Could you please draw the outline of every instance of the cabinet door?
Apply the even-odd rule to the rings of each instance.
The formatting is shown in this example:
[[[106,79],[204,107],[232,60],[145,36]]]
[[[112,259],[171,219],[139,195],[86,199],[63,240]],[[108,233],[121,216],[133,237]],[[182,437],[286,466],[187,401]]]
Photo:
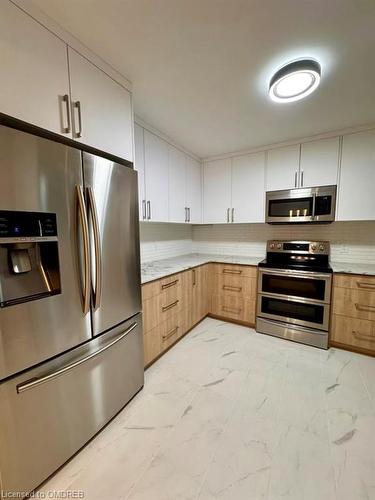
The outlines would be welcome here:
[[[69,66],[71,90],[71,96],[73,104],[73,121],[74,129],[73,138],[80,142],[133,162],[133,147],[132,126],[133,122],[131,96],[130,92],[116,82],[81,55],[69,47]],[[81,123],[79,117],[79,110],[75,103],[79,103],[81,110]]]
[[[202,222],[202,176],[201,165],[198,161],[187,156],[186,159],[186,205],[189,210],[189,222],[196,224]]]
[[[67,125],[67,108],[61,97],[69,94],[69,87],[67,53],[67,45],[10,2],[4,0],[1,4],[0,27],[0,59],[1,69],[0,106],[1,112],[53,132],[69,136],[69,132],[63,131]]]
[[[306,187],[333,185],[337,184],[339,152],[339,137],[332,138],[305,143],[301,145],[300,176],[300,187]]]
[[[147,219],[160,222],[168,222],[169,216],[169,211],[168,194],[169,190],[168,159],[168,144],[157,136],[144,129],[145,174],[145,181],[147,205]]]
[[[265,192],[265,153],[262,152],[233,158],[232,163],[232,198],[233,222],[243,223],[248,222],[264,222],[265,218],[264,210]]]
[[[300,145],[294,145],[270,150],[267,153],[266,182],[266,190],[268,191],[288,189],[298,187],[300,150]]]
[[[178,222],[182,223],[187,221],[186,210],[186,175],[185,170],[186,158],[184,153],[183,153],[173,146],[169,146],[168,163],[169,161],[169,222]],[[164,193],[160,193],[161,197]]]
[[[349,220],[375,220],[375,198],[374,194],[375,178],[375,130],[347,135],[343,137],[341,168],[340,179],[338,193],[338,215],[337,219],[342,221]]]
[[[230,212],[231,204],[231,159],[223,159],[207,162],[204,166],[204,223],[224,223],[228,222],[228,209]]]
[[[146,220],[146,207],[145,184],[145,174],[144,151],[144,129],[138,125],[134,123],[134,141],[135,145],[134,158],[135,156],[134,167],[138,174],[138,190],[139,212],[139,220]]]

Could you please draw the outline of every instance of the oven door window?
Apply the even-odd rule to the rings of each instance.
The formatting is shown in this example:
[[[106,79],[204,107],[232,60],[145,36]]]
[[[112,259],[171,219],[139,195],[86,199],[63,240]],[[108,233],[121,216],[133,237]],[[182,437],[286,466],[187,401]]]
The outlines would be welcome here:
[[[325,301],[326,285],[326,281],[324,280],[305,278],[268,274],[264,273],[262,276],[262,292],[283,295],[293,296],[308,299]]]
[[[297,302],[268,297],[261,297],[261,312],[268,315],[297,320],[302,323],[314,324],[318,326],[324,326],[324,306],[308,303]]]
[[[304,198],[289,199],[269,200],[268,205],[268,217],[305,217],[313,215],[312,213],[313,207],[313,196]]]

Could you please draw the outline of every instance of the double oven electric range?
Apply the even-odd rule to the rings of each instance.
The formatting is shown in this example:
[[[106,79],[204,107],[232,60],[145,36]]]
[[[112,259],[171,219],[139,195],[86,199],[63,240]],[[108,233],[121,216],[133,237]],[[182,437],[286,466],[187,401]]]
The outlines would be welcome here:
[[[280,337],[326,349],[328,348],[328,336],[330,312],[332,277],[332,270],[329,264],[329,242],[287,241],[274,240],[267,243],[267,255],[265,260],[259,263],[258,298],[256,328],[258,332]]]

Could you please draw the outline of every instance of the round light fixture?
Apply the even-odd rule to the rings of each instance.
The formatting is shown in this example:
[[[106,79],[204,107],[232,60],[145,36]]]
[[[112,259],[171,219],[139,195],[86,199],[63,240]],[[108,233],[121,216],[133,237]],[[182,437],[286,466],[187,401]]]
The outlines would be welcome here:
[[[272,78],[269,85],[269,95],[272,100],[278,102],[290,102],[299,100],[311,94],[319,86],[321,75],[321,68],[319,63],[312,59],[302,59],[288,63],[276,72]]]

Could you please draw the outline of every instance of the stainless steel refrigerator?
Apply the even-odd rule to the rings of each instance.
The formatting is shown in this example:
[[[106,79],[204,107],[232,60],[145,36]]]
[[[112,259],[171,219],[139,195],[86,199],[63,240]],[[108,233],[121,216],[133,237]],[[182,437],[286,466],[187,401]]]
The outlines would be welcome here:
[[[1,492],[26,492],[34,489],[78,450],[126,404],[143,385],[143,360],[137,191],[137,173],[131,168],[53,141],[0,125],[0,469]]]

